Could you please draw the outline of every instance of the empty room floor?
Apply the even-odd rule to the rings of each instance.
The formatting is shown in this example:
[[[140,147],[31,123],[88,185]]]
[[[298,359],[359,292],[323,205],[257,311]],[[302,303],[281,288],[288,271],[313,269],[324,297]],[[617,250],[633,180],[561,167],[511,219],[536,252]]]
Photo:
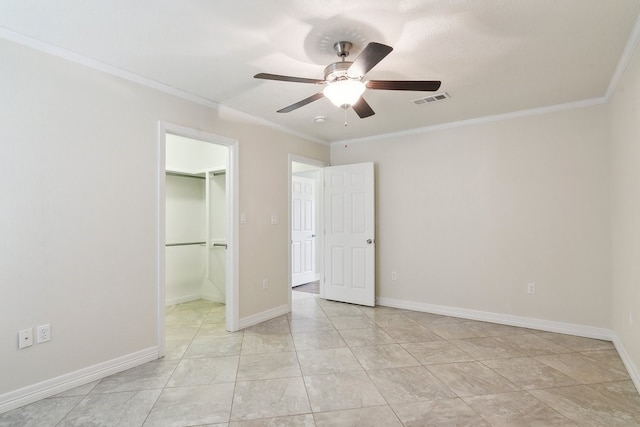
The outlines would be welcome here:
[[[640,397],[614,348],[609,342],[384,307],[370,308],[322,300],[312,293],[293,292],[292,313],[234,333],[224,331],[224,306],[200,300],[167,308],[167,352],[166,357],[0,415],[0,426],[368,426],[512,426],[516,425],[593,426],[640,426]]]

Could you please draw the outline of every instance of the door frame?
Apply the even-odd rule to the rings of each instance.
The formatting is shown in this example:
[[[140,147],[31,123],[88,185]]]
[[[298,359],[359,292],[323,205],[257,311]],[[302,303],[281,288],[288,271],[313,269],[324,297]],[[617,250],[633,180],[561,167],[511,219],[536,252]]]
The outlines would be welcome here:
[[[166,197],[165,182],[166,160],[166,135],[171,134],[224,146],[228,147],[228,161],[226,173],[227,207],[227,248],[225,294],[226,305],[225,318],[225,329],[232,332],[239,330],[239,234],[238,223],[236,218],[239,211],[238,146],[238,141],[230,138],[199,130],[167,122],[160,121],[158,128],[158,158],[157,181],[158,185],[157,250],[158,269],[157,274],[157,328],[158,358],[165,355],[165,291],[166,287],[165,270],[166,216],[165,209]]]
[[[292,234],[292,163],[300,163],[316,167],[320,169],[329,166],[329,163],[315,159],[305,157],[289,153],[288,158],[288,256],[288,279],[287,283],[288,291],[288,301],[289,311],[291,310],[292,302],[292,252],[291,248]],[[316,252],[319,258],[316,264],[316,269],[319,273],[320,287],[320,295],[322,298],[322,284],[324,280],[324,233],[321,232],[324,228],[323,214],[324,210],[324,193],[322,185],[318,185],[316,189],[316,211],[321,214],[316,216]]]

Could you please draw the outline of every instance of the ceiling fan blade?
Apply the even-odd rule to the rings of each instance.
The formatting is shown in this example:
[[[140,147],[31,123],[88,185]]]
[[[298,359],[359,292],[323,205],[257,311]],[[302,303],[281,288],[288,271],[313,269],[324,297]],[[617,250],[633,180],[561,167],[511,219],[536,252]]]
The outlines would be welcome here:
[[[295,103],[279,110],[276,112],[281,113],[287,113],[297,109],[308,104],[312,102],[320,99],[324,97],[324,93],[320,92],[309,97]]]
[[[374,42],[370,42],[355,60],[349,68],[347,72],[350,77],[358,78],[363,76],[389,54],[393,49],[392,47],[382,44]]]
[[[375,113],[368,103],[365,101],[363,97],[360,97],[358,101],[354,104],[352,106],[353,109],[357,114],[360,118],[364,118],[369,117],[375,114]]]
[[[265,73],[259,73],[254,76],[254,78],[258,79],[273,80],[291,82],[302,83],[321,84],[326,83],[324,80],[312,79],[307,78],[295,77],[280,75]]]
[[[393,90],[416,91],[435,91],[439,89],[442,81],[402,81],[380,80],[370,80],[365,83],[368,89],[379,90]]]

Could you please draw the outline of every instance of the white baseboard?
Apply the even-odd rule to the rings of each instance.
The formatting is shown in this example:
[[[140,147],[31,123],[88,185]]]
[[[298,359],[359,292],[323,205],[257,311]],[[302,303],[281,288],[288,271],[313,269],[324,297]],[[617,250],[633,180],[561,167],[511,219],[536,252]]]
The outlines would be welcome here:
[[[72,372],[0,395],[0,414],[27,404],[35,402],[41,399],[53,396],[60,393],[71,389],[154,360],[158,359],[158,348],[155,346],[107,361]]]
[[[240,319],[239,324],[239,329],[243,329],[257,324],[277,317],[289,313],[290,310],[288,304],[285,304],[275,308],[271,309]]]
[[[221,295],[210,293],[212,294],[206,293],[202,293],[199,298],[212,302],[224,304],[226,303],[224,295],[220,296]]]
[[[187,295],[179,297],[169,299],[168,297],[165,302],[165,306],[170,306],[179,304],[196,300],[203,298],[201,294],[190,294],[192,295]]]
[[[430,304],[387,298],[379,298],[377,302],[379,305],[416,311],[489,322],[532,329],[598,339],[612,341],[613,337],[613,332],[609,329],[576,324],[510,315],[497,313]]]
[[[640,393],[640,374],[637,367],[633,363],[626,350],[614,332],[613,337],[613,343],[634,384],[637,391]]]

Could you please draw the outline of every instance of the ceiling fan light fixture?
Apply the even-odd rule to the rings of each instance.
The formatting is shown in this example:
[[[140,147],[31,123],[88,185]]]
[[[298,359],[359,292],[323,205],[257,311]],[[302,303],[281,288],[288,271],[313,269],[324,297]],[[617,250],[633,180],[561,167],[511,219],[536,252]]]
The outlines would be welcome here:
[[[324,88],[323,93],[333,104],[339,107],[351,106],[356,103],[364,92],[366,87],[364,83],[358,80],[344,79],[329,84]]]

